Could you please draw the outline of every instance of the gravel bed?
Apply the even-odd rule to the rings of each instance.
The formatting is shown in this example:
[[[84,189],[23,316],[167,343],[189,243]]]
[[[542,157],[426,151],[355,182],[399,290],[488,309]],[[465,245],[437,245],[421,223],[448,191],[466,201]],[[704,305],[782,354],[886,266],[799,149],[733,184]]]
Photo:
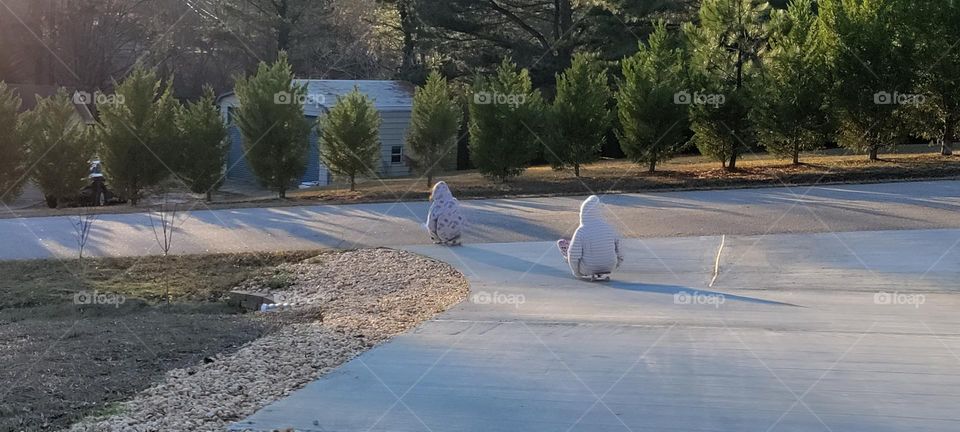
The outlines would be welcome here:
[[[259,318],[279,325],[277,330],[244,346],[236,352],[207,359],[201,364],[168,372],[162,382],[142,392],[116,409],[119,414],[104,418],[92,418],[74,425],[69,431],[218,431],[271,402],[287,395],[374,346],[432,317],[465,298],[468,292],[467,280],[449,265],[407,252],[387,249],[369,249],[356,251],[327,253],[301,263],[281,265],[273,272],[254,279],[240,288],[269,290],[292,305],[289,311],[257,313]]]

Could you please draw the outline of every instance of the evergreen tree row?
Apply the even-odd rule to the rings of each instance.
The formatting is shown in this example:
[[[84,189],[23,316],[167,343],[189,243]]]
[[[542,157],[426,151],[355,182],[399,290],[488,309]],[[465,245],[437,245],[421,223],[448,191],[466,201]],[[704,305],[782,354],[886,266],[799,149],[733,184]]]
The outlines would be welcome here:
[[[18,197],[25,182],[32,181],[39,187],[51,208],[72,202],[87,181],[91,159],[97,155],[101,158],[106,175],[118,193],[136,205],[145,190],[172,176],[180,180],[194,192],[209,194],[220,185],[227,152],[226,132],[214,99],[213,91],[208,88],[203,98],[184,107],[170,95],[170,83],[163,83],[153,72],[138,66],[119,86],[114,95],[96,95],[97,100],[107,101],[98,105],[100,118],[96,125],[86,125],[75,111],[76,96],[62,89],[53,96],[39,99],[34,109],[18,115],[22,100],[0,81],[0,165],[0,200],[11,201]]]

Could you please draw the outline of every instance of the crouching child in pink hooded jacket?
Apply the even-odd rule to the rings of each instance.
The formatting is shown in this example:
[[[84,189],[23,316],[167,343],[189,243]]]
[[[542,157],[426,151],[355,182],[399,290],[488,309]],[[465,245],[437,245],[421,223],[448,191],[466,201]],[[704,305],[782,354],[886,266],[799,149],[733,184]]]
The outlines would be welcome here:
[[[574,275],[579,278],[584,278],[596,281],[609,281],[609,274],[619,267],[623,260],[618,236],[614,228],[607,223],[602,214],[600,199],[596,196],[591,196],[582,203],[580,211],[580,224],[571,241],[563,239],[558,241],[558,247],[569,265]]]
[[[460,208],[458,200],[454,198],[447,184],[440,180],[434,185],[430,198],[431,204],[427,218],[426,227],[434,243],[455,246],[460,245],[464,221]]]

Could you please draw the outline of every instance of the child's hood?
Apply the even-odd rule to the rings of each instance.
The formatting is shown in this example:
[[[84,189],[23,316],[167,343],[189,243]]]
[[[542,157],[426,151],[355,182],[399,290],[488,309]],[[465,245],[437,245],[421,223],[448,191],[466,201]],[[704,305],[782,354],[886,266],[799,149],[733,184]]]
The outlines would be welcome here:
[[[453,198],[452,194],[447,184],[442,181],[440,181],[435,184],[432,191],[431,196],[432,201],[437,202],[446,202],[452,200]]]
[[[586,225],[600,222],[604,222],[601,210],[601,203],[599,197],[592,195],[583,202],[580,209],[580,221],[581,225]]]

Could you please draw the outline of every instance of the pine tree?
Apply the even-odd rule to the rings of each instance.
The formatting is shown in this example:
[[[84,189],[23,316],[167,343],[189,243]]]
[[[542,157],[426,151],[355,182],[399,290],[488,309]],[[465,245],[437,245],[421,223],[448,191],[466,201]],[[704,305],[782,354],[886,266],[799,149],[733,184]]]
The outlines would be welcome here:
[[[24,115],[23,124],[23,138],[29,151],[30,162],[32,167],[31,178],[41,190],[51,207],[62,205],[67,199],[75,197],[84,185],[89,169],[89,161],[93,153],[88,127],[82,123],[77,115],[71,96],[66,90],[60,89],[56,95],[39,100],[36,107]]]
[[[552,88],[556,76],[571,65],[574,54],[580,52],[592,52],[607,60],[618,59],[633,52],[637,46],[633,34],[645,35],[649,30],[649,21],[651,16],[665,16],[677,21],[686,18],[695,0],[412,0],[408,2],[416,12],[417,29],[413,34],[418,47],[425,57],[444,60],[444,70],[451,70],[450,76],[463,75],[469,71],[487,71],[490,67],[490,59],[508,55],[522,67],[528,69],[535,85],[539,88]],[[428,55],[431,51],[442,52],[442,56]]]
[[[280,198],[285,198],[287,190],[300,179],[306,169],[311,123],[304,117],[303,104],[307,91],[304,86],[294,85],[292,72],[285,53],[281,53],[278,60],[271,65],[260,63],[256,75],[238,78],[235,91],[240,103],[235,119],[243,137],[243,144],[247,162],[262,185],[277,191]]]
[[[206,87],[202,98],[185,106],[178,112],[177,119],[178,130],[181,137],[181,151],[183,155],[178,171],[187,182],[192,192],[205,194],[208,201],[212,200],[212,192],[221,186],[223,181],[223,171],[229,146],[226,137],[227,132],[217,108],[214,93],[212,87]]]
[[[23,183],[25,164],[25,149],[18,135],[18,111],[22,100],[0,80],[0,201],[5,202],[13,201],[20,195]]]
[[[329,113],[318,119],[318,130],[321,136],[320,155],[322,161],[333,173],[350,178],[350,190],[355,191],[356,176],[374,172],[375,165],[379,159],[381,143],[380,138],[381,118],[371,99],[356,88],[352,92],[338,99],[336,104]]]
[[[463,115],[461,107],[451,92],[447,80],[434,70],[429,76],[425,85],[416,91],[410,128],[406,140],[413,166],[420,175],[426,177],[428,187],[432,186],[434,177],[442,172],[456,155],[457,136]]]
[[[694,132],[694,141],[701,152],[718,160],[729,170],[735,170],[739,155],[753,147],[755,140],[748,116],[749,108],[753,102],[750,91],[755,88],[759,62],[766,42],[769,5],[758,0],[704,0],[699,11],[700,25],[687,24],[684,29],[690,45],[694,81],[692,87],[706,97],[708,103],[699,103],[702,99],[693,94],[690,106],[691,127]],[[710,99],[719,103],[709,103]]]
[[[178,164],[176,147],[179,136],[176,130],[175,119],[179,104],[172,95],[172,82],[162,83],[155,72],[138,65],[128,77],[117,87],[115,95],[98,95],[97,99],[110,102],[98,104],[102,126],[99,136],[102,151],[101,158],[106,174],[114,188],[134,205],[138,203],[144,189],[155,185],[173,173],[173,168]]]
[[[821,0],[818,4],[821,22],[824,28],[823,36],[828,48],[828,60],[831,73],[834,114],[839,124],[839,140],[841,145],[853,150],[868,152],[870,160],[878,160],[880,151],[900,143],[909,131],[905,126],[912,110],[924,99],[910,93],[914,87],[915,41],[906,25],[909,21],[904,13],[915,4],[905,0],[872,1],[868,0]]]
[[[638,39],[643,40],[656,30],[657,24],[662,20],[670,29],[675,29],[684,22],[694,20],[701,0],[640,1],[636,0],[604,0],[592,3],[598,5],[591,15],[595,15],[589,48],[598,52],[603,59],[620,59],[634,55],[638,47]],[[623,37],[628,34],[639,37]]]
[[[830,117],[827,103],[830,83],[826,72],[827,66],[819,22],[813,10],[814,4],[812,0],[792,0],[787,10],[774,11],[772,22],[773,34],[770,41],[771,49],[764,61],[765,72],[750,114],[759,140],[773,154],[792,158],[794,164],[800,164],[800,152],[822,148],[830,133]]]
[[[618,135],[622,150],[634,162],[647,165],[650,172],[655,171],[657,164],[673,156],[684,147],[689,139],[688,105],[677,103],[677,98],[685,89],[683,54],[678,42],[670,36],[664,23],[660,22],[646,44],[640,43],[638,52],[622,62],[623,76],[617,97],[620,128]]]
[[[940,141],[942,155],[948,156],[953,154],[953,145],[958,139],[958,128],[960,128],[960,51],[954,47],[956,35],[960,33],[960,2],[948,1],[931,1],[914,4],[915,11],[913,23],[914,28],[921,29],[922,42],[919,48],[918,62],[916,66],[921,71],[917,88],[918,93],[927,95],[929,100],[924,109],[916,112],[920,117],[915,120],[921,136]]]
[[[478,77],[474,82],[472,102],[470,106],[470,154],[473,162],[483,176],[502,182],[521,174],[536,154],[541,141],[540,134],[544,129],[543,101],[538,90],[534,90],[527,70],[518,71],[516,65],[505,59],[494,76],[488,78]]]
[[[611,115],[608,107],[611,97],[611,93],[608,83],[607,72],[594,57],[584,54],[576,54],[571,65],[564,73],[557,75],[557,92],[552,109],[556,138],[546,148],[546,156],[555,168],[573,167],[575,176],[580,178],[580,169],[583,164],[597,161],[611,123]]]

